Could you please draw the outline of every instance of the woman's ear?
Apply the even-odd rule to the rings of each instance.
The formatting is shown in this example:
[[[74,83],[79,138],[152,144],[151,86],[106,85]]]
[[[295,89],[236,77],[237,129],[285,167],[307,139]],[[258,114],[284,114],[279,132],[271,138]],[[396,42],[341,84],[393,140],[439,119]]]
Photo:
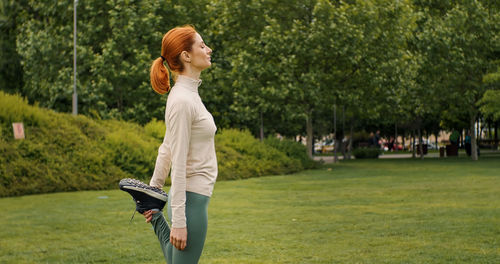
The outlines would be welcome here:
[[[186,51],[182,51],[181,54],[181,58],[184,62],[189,63],[191,62],[191,58],[189,53]]]

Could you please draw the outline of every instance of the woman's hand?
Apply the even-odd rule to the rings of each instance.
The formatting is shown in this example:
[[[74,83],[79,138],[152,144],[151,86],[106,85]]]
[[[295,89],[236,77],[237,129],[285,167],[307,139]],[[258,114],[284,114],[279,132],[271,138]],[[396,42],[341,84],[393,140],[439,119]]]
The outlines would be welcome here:
[[[146,219],[146,223],[150,223],[152,219],[153,213],[157,213],[159,211],[155,211],[149,210],[147,211],[145,211],[143,215]]]
[[[171,229],[170,238],[170,242],[173,246],[179,250],[184,250],[187,244],[187,228],[185,227],[183,228],[173,228]]]

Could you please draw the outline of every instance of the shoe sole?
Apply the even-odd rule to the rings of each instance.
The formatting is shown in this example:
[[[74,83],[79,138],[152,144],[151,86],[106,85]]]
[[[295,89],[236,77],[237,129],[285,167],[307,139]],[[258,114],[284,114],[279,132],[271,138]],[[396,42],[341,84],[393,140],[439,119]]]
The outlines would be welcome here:
[[[163,201],[167,203],[168,197],[166,196],[161,194],[147,188],[151,188],[151,187],[143,183],[131,182],[129,180],[125,179],[121,181],[120,182],[120,189],[126,189],[133,190],[144,193],[150,196]]]

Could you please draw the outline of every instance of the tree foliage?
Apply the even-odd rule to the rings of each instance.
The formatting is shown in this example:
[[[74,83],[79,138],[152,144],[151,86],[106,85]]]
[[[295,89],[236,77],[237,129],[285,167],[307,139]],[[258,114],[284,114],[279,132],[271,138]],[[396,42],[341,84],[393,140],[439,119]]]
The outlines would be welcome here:
[[[499,24],[500,5],[498,1],[482,0],[439,1],[429,0],[351,0],[347,1],[325,0],[293,0],[284,2],[273,0],[173,0],[159,1],[109,0],[105,1],[89,0],[78,3],[78,87],[80,112],[94,117],[132,120],[144,124],[155,118],[162,120],[165,96],[157,96],[149,86],[149,69],[151,61],[159,56],[162,35],[176,25],[193,24],[213,49],[213,66],[201,75],[204,81],[200,93],[220,128],[248,128],[254,135],[278,133],[290,137],[307,135],[310,150],[313,139],[333,132],[334,107],[343,113],[336,119],[343,124],[343,129],[370,130],[397,125],[406,129],[434,131],[440,128],[451,129],[467,128],[482,114],[492,115],[499,103],[493,99],[498,89],[498,82],[488,81],[497,74],[500,57]],[[24,95],[30,101],[63,112],[71,111],[72,77],[73,1],[4,0],[0,8],[0,22],[2,50],[0,80],[1,90]]]

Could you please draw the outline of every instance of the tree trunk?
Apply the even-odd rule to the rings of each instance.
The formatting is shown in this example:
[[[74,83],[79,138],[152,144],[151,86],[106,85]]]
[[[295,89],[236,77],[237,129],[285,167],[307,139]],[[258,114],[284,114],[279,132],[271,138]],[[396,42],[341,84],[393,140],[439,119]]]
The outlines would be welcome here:
[[[412,158],[416,158],[416,154],[415,141],[415,130],[412,130],[412,136],[411,134],[412,142]]]
[[[395,136],[393,145],[394,151],[395,152],[399,151],[398,150],[397,144],[398,140],[397,125],[397,123],[395,123]]]
[[[349,160],[350,160],[352,156],[352,152],[353,136],[353,124],[351,121],[350,130],[350,136],[348,145],[347,158]]]
[[[463,147],[465,146],[465,134],[468,132],[464,130],[466,129],[463,129],[460,134],[459,141],[460,144],[459,145]]]
[[[334,139],[334,163],[337,163],[338,161],[338,155],[337,150],[340,146],[339,147],[339,142],[335,137]]]
[[[419,146],[420,158],[420,159],[424,159],[423,146],[423,140],[420,126],[418,129]]]
[[[345,139],[346,132],[345,127],[345,105],[343,105],[342,108],[342,135]],[[343,159],[346,160],[350,159],[350,155],[349,157],[346,152],[346,148],[347,148],[349,143],[343,141],[343,137],[341,140],[343,142],[342,144],[342,149]]]
[[[337,121],[336,108],[336,104],[334,104],[334,163],[337,163],[338,161],[338,155],[337,151],[339,146],[337,138]]]
[[[347,158],[346,148],[347,142],[345,142],[342,140],[337,141],[339,142],[339,146],[341,147],[341,152],[344,160],[348,159]]]
[[[494,141],[495,149],[499,148],[498,147],[498,122],[495,122],[494,133]]]
[[[308,151],[308,156],[311,158],[313,158],[313,126],[312,121],[313,123],[312,116],[312,110],[309,110],[307,115],[306,126],[307,139],[306,144]]]
[[[479,140],[481,140],[480,125],[479,119],[477,122],[477,127],[476,138]]]
[[[406,132],[404,129],[402,136],[402,140],[403,152],[405,149],[405,140]]]
[[[492,142],[493,140],[493,136],[491,132],[492,131],[491,122],[488,122],[488,136],[490,141]]]
[[[435,135],[435,141],[436,149],[439,150],[438,141],[439,132],[438,131]]]
[[[478,160],[477,146],[476,137],[476,131],[474,127],[476,119],[475,115],[474,115],[470,117],[470,122],[471,140],[471,159],[475,161]]]

